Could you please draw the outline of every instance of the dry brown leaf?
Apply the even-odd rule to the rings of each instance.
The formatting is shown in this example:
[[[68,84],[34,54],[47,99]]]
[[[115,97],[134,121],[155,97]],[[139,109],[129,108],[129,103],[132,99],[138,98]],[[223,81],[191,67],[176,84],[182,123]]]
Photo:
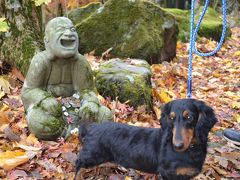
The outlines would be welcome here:
[[[218,156],[215,156],[215,161],[219,163],[219,166],[220,164],[223,168],[227,169],[228,165],[228,160],[226,158]]]
[[[221,152],[221,156],[229,159],[240,159],[240,152]]]
[[[25,171],[16,169],[17,170],[13,170],[9,173],[8,174],[7,178],[10,180],[14,180],[17,179],[15,180],[20,179],[27,179],[28,176],[26,172]]]
[[[233,116],[233,120],[239,123],[240,123],[240,114],[237,114]]]
[[[213,72],[212,76],[213,74],[213,77],[217,78],[221,77],[221,74],[217,72]]]
[[[240,51],[238,51],[234,53],[234,56],[240,56]]]
[[[15,134],[10,127],[6,127],[4,130],[5,137],[11,140],[12,141],[20,141],[20,139],[19,135]]]
[[[132,178],[128,176],[126,176],[124,180],[132,180]]]
[[[212,168],[219,174],[224,176],[228,175],[228,172],[226,170],[222,169],[219,167],[215,165],[211,165]]]
[[[40,143],[39,142],[35,135],[31,133],[26,139],[26,144],[31,146],[35,145]]]
[[[231,105],[233,109],[240,109],[240,102],[238,102],[234,101]]]
[[[8,112],[0,112],[0,127],[5,124],[8,124],[9,122]]]
[[[8,111],[10,108],[9,106],[4,103],[4,105],[3,103],[0,107],[0,112]]]
[[[16,142],[15,145],[15,146],[20,148],[26,151],[37,151],[41,150],[41,147],[37,147],[29,146],[22,144]]]
[[[0,76],[0,91],[2,91],[7,94],[11,93],[10,92],[10,88],[11,86],[9,82],[7,77],[5,76]]]
[[[11,73],[15,76],[21,81],[24,82],[24,78],[25,79],[22,73],[21,74],[21,70],[20,72],[16,67],[13,67]]]
[[[67,8],[72,9],[79,7],[79,4],[77,0],[68,0],[67,7]]]
[[[206,87],[201,87],[199,88],[205,91],[211,91],[217,88],[216,86],[210,86]]]
[[[151,68],[154,73],[158,73],[161,72],[162,68],[162,65],[160,64],[153,64],[151,67]]]
[[[212,176],[217,180],[221,180],[221,176],[215,171],[212,171]],[[208,178],[211,179],[213,178]]]
[[[0,99],[5,95],[4,91],[0,91]]]
[[[36,153],[30,151],[28,152],[17,150],[13,151],[8,151],[0,153],[0,167],[6,170],[10,170],[16,167],[21,164],[26,163],[29,159],[33,158],[36,154]]]

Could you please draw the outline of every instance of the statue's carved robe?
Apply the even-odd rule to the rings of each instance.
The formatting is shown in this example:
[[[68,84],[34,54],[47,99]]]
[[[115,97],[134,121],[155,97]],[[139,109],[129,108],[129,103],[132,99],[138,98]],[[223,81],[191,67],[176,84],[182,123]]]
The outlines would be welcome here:
[[[44,99],[50,96],[54,95],[54,97],[61,96],[65,97],[70,96],[75,92],[80,92],[80,93],[84,90],[93,91],[95,90],[94,85],[93,77],[91,68],[84,56],[78,54],[77,58],[73,59],[66,59],[62,60],[62,59],[51,61],[48,60],[47,53],[48,52],[44,51],[39,53],[33,57],[28,73],[25,80],[22,92],[22,100],[26,110],[31,105],[35,105],[39,103]],[[49,92],[49,94],[45,92]]]

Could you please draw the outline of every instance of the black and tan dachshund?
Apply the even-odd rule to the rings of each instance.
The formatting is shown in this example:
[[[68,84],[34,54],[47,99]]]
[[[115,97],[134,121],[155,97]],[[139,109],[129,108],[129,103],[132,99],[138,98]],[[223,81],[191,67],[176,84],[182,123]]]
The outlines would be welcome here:
[[[79,129],[79,135],[83,145],[76,163],[76,174],[75,179],[77,179],[77,175],[81,168],[86,168],[95,166],[107,162],[112,162],[118,164],[127,168],[131,168],[145,172],[159,174],[161,174],[162,178],[168,180],[187,180],[199,174],[202,168],[207,152],[207,147],[208,133],[217,121],[213,109],[208,106],[203,102],[195,99],[180,99],[169,102],[163,106],[160,120],[161,128],[149,128],[137,127],[119,123],[109,122],[101,124],[88,124],[82,125]]]

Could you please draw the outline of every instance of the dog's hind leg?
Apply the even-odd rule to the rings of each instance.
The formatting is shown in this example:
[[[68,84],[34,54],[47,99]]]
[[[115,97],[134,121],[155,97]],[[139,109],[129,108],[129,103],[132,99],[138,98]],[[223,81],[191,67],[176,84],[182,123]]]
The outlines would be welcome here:
[[[77,171],[76,171],[75,175],[74,180],[83,180],[84,179],[81,173],[80,169]]]
[[[103,152],[97,150],[96,146],[94,150],[94,148],[88,148],[84,147],[81,151],[79,155],[79,157],[76,162],[76,170],[75,179],[73,180],[77,180],[76,177],[78,175],[81,168],[87,168],[96,166],[109,161],[109,158],[106,157]]]
[[[76,169],[75,167],[76,171],[75,175],[74,180],[82,180],[83,178],[80,171],[82,167],[82,163],[78,160],[80,159],[77,159],[76,164]]]

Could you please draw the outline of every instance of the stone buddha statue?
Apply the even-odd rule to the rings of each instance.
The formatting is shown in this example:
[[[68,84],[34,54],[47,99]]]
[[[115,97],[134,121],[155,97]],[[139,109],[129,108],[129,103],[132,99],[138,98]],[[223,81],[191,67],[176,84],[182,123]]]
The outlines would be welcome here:
[[[39,138],[45,140],[54,140],[61,136],[67,136],[70,130],[78,126],[82,120],[89,120],[97,122],[107,121],[112,119],[112,113],[106,106],[101,105],[97,97],[91,68],[85,57],[78,53],[79,40],[78,35],[71,21],[65,17],[58,17],[49,21],[46,27],[44,40],[45,46],[45,50],[36,54],[32,59],[23,87],[21,96],[24,106],[28,123],[29,130]],[[70,125],[69,124],[64,117],[62,111],[62,102],[58,99],[72,96],[75,93],[79,94],[80,104],[79,111],[73,111],[73,116],[74,126]]]

